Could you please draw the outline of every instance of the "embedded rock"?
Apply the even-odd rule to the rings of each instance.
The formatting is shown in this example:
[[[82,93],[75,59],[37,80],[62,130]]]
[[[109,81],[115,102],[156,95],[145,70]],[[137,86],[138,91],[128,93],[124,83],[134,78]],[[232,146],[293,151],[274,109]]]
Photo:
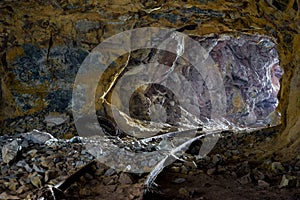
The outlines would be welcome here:
[[[40,144],[43,144],[47,141],[51,139],[54,139],[54,137],[50,134],[46,132],[42,132],[37,130],[33,130],[32,132],[25,133],[24,136],[28,141],[32,141],[32,142]]]
[[[33,185],[37,188],[43,187],[42,186],[42,176],[38,174],[33,174],[30,178],[30,180],[32,184]]]
[[[2,159],[4,163],[9,163],[14,160],[15,160],[16,157],[18,153],[21,148],[18,143],[17,140],[13,140],[13,141],[6,144],[2,147]]]
[[[298,182],[298,178],[296,176],[284,175],[283,175],[280,183],[279,188],[288,187],[294,187],[296,186]]]
[[[65,114],[61,114],[53,112],[50,112],[52,113],[48,113],[50,114],[46,116],[44,122],[48,123],[47,124],[47,126],[51,127],[60,125],[69,121],[69,116],[68,116]]]
[[[261,180],[258,180],[258,186],[265,187],[269,187],[270,184],[265,181]]]

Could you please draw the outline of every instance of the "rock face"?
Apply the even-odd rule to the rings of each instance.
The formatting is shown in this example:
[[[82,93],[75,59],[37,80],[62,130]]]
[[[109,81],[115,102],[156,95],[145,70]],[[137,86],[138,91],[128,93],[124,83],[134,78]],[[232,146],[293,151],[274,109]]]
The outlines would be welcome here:
[[[279,60],[276,48],[275,43],[267,37],[256,35],[255,36],[240,34],[238,38],[226,35],[213,35],[206,37],[198,37],[194,36],[193,39],[199,42],[213,60],[223,81],[222,86],[218,85],[220,87],[224,87],[225,92],[224,96],[220,95],[217,98],[223,98],[224,105],[226,112],[223,117],[236,126],[265,126],[268,124],[275,125],[279,122],[274,119],[265,120],[273,112],[278,104],[277,96],[280,86],[279,81],[283,72],[279,65]],[[167,65],[170,69],[164,77],[166,80],[156,84],[149,85],[144,88],[140,87],[133,94],[129,101],[130,116],[137,119],[160,122],[166,122],[172,125],[179,121],[179,118],[188,118],[182,110],[185,110],[205,124],[207,119],[212,119],[220,116],[213,116],[215,99],[213,99],[214,88],[209,88],[209,81],[200,70],[171,54],[163,51],[158,51],[139,54],[134,52],[129,62],[135,64],[126,66],[129,70],[125,72],[120,81],[121,83],[114,88],[119,95],[122,106],[115,105],[122,110],[126,110],[126,96],[136,84],[136,77],[146,80],[142,75],[136,62],[146,64],[148,60],[158,60],[159,63]],[[149,77],[154,76],[154,72],[164,74],[160,67],[147,67],[142,69]],[[150,105],[159,105],[165,109],[152,107]],[[207,66],[203,71],[209,71]],[[210,76],[214,76],[214,74],[207,72]],[[186,42],[183,46],[189,46]],[[184,48],[185,54],[188,50]],[[212,81],[217,82],[213,77]],[[165,113],[158,111],[165,110]],[[195,112],[199,108],[199,113]],[[185,80],[189,80],[187,84]],[[158,116],[154,116],[155,112]]]
[[[210,34],[217,34],[207,42],[218,41],[211,53],[215,56],[215,62],[219,64],[229,86],[226,90],[229,102],[228,113],[233,121],[243,124],[254,124],[258,121],[262,120],[277,106],[276,95],[281,72],[279,65],[283,68],[284,74],[281,80],[281,86],[278,111],[282,113],[282,123],[287,129],[281,134],[291,142],[298,140],[300,122],[299,85],[300,81],[299,70],[299,14],[299,6],[297,1],[269,1],[229,2],[221,0],[213,1],[195,1],[191,0],[179,2],[146,1],[134,2],[129,1],[91,2],[82,3],[81,1],[56,2],[40,1],[13,2],[6,0],[0,3],[1,16],[0,37],[0,51],[1,63],[0,67],[1,83],[0,91],[1,103],[0,119],[13,118],[43,110],[63,112],[70,108],[72,93],[72,85],[79,66],[90,51],[102,41],[107,38],[123,31],[138,27],[153,26],[174,28],[180,32],[199,37]],[[236,39],[217,38],[224,34],[231,36]],[[240,36],[242,32],[250,35],[247,40]],[[267,35],[271,40],[258,35]],[[256,74],[260,69],[264,75]],[[229,59],[230,65],[225,64]],[[158,118],[153,114],[152,119]],[[278,58],[275,49],[277,47]]]
[[[255,37],[247,35],[242,35],[237,38],[232,38],[224,36],[224,39],[219,39],[218,42],[212,50],[212,56],[219,65],[223,78],[226,91],[227,101],[227,108],[228,118],[238,123],[248,125],[254,124],[264,120],[270,113],[274,111],[278,103],[277,96],[280,87],[279,80],[282,74],[282,70],[279,65],[279,58],[274,43],[267,38],[261,37]],[[209,43],[214,43],[214,39],[206,41]]]

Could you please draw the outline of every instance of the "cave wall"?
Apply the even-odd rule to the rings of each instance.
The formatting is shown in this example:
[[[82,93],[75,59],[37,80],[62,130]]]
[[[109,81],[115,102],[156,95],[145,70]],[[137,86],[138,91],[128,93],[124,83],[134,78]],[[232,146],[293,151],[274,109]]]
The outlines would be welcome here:
[[[155,1],[134,0],[88,1],[79,0],[59,1],[30,0],[26,1],[11,1],[5,0],[0,2],[0,76],[1,88],[0,92],[1,102],[0,120],[22,116],[44,110],[63,112],[70,107],[72,84],[80,64],[88,53],[103,40],[117,33],[135,28],[151,26],[171,28],[192,27],[184,29],[184,33],[192,35],[205,35],[213,33],[224,33],[236,36],[240,33],[268,35],[276,40],[280,61],[280,66],[285,70],[281,82],[281,89],[278,97],[280,101],[278,109],[282,114],[282,122],[284,129],[282,135],[288,142],[299,141],[300,119],[300,40],[299,1],[295,0],[226,1],[220,0],[189,0],[172,2],[159,0]]]

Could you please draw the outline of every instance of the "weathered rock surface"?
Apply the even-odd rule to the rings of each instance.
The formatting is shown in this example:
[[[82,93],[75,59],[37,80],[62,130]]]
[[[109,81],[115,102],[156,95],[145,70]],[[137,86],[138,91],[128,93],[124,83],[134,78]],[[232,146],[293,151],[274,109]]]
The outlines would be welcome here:
[[[265,193],[258,196],[262,197],[272,195],[280,187],[283,192],[282,196],[277,196],[279,199],[289,192],[294,196],[299,186],[299,172],[300,168],[298,166],[299,158],[295,157],[295,160],[288,162],[280,162],[267,160],[263,162],[259,161],[244,161],[245,157],[250,160],[254,159],[252,152],[260,147],[260,143],[265,137],[264,133],[244,133],[234,134],[230,133],[224,134],[220,141],[209,155],[202,159],[197,158],[198,152],[191,149],[199,149],[201,142],[193,144],[188,151],[179,158],[185,161],[179,161],[174,163],[165,169],[155,182],[161,183],[161,177],[165,177],[165,173],[175,173],[162,181],[166,182],[158,185],[168,196],[176,195],[176,192],[190,197],[196,199],[201,195],[207,197],[211,194],[211,187],[216,189],[216,185],[220,185],[216,180],[221,181],[228,180],[224,184],[224,188],[219,188],[215,194],[218,195],[225,192],[232,191],[227,185],[236,189],[233,193],[227,194],[228,198],[234,195],[242,195],[240,190],[245,191],[255,188],[255,192],[264,190]],[[0,193],[2,198],[18,198],[20,199],[33,198],[36,191],[47,185],[54,186],[64,180],[80,168],[95,158],[89,154],[87,147],[79,140],[74,141],[74,139],[64,140],[52,138],[41,143],[32,142],[26,135],[27,134],[20,134],[0,136],[0,146],[10,145],[10,141],[18,141],[23,150],[17,162],[13,162],[9,165],[0,159]],[[84,174],[80,181],[72,185],[65,193],[66,196],[72,198],[83,197],[107,199],[116,199],[126,196],[129,198],[142,198],[144,187],[145,175],[141,175],[120,172],[99,162],[89,174]],[[178,189],[172,189],[174,194],[171,195],[169,189],[170,185]],[[117,142],[120,138],[111,138]],[[206,189],[199,193],[195,192],[202,189]],[[152,140],[154,146],[159,144]],[[250,147],[246,141],[253,143]],[[123,142],[128,146],[130,143]],[[127,138],[123,138],[120,140],[127,140]]]
[[[2,159],[4,163],[9,163],[14,160],[15,160],[16,157],[18,153],[21,148],[18,143],[17,140],[14,140],[6,144],[2,147]]]
[[[280,101],[279,109],[285,119],[289,115],[292,122],[300,109],[297,106],[298,91],[295,86],[298,80],[297,75],[298,66],[299,52],[297,34],[297,23],[292,22],[299,20],[296,16],[299,4],[256,2],[224,2],[220,0],[216,2],[208,1],[198,2],[194,1],[162,4],[158,2],[147,3],[111,2],[106,6],[102,3],[82,3],[78,1],[54,4],[43,1],[39,3],[33,1],[29,3],[35,6],[27,6],[28,3],[4,1],[6,6],[1,7],[3,26],[1,30],[1,74],[6,74],[1,80],[1,96],[4,102],[2,106],[3,110],[2,119],[28,114],[46,108],[52,111],[62,111],[70,107],[71,91],[71,86],[79,66],[90,50],[106,38],[122,31],[136,27],[160,25],[166,27],[173,27],[185,33],[200,36],[212,33],[222,33],[226,32],[234,35],[238,32],[252,33],[270,36],[276,39],[280,65],[284,70],[286,74],[282,80],[283,85]],[[248,88],[247,83],[241,91],[232,89],[227,91],[234,105],[232,108],[242,122],[252,123],[257,119],[264,118],[277,104],[274,99],[276,95],[268,83],[263,89],[255,86],[254,90],[245,92]],[[233,43],[229,44],[233,53],[237,55],[239,66],[249,66],[248,70],[237,71],[234,64],[229,66],[233,73],[230,80],[238,85],[255,74],[250,70],[254,64],[262,61],[265,57],[256,56],[254,45],[246,42],[243,46],[235,47]],[[273,66],[270,62],[271,75],[270,80],[274,84],[273,90],[278,91],[278,82],[275,77],[279,78],[278,66],[275,61]],[[214,54],[222,54],[223,59],[218,62],[225,62],[223,43],[231,43],[226,39],[217,45],[219,50]],[[250,56],[251,62],[246,61],[243,56],[238,56],[250,48],[255,55]],[[268,49],[273,45],[267,40],[253,42]],[[259,101],[245,102],[245,98],[250,98],[258,94]],[[268,91],[264,97],[256,92]],[[287,113],[287,101],[292,105]],[[294,121],[289,127],[298,126]],[[277,9],[283,14],[279,15],[275,14]],[[291,19],[292,23],[281,23]],[[256,78],[265,82],[258,75]],[[254,80],[249,82],[260,84]],[[87,13],[81,16],[77,13]],[[271,61],[272,56],[266,56]],[[274,49],[270,52],[274,56]],[[289,84],[293,80],[295,84]],[[49,16],[44,14],[49,12]],[[236,78],[237,73],[240,78]],[[291,101],[286,100],[291,97]]]
[[[54,138],[50,133],[38,131],[39,130],[34,130],[31,132],[25,133],[24,136],[27,141],[33,141],[31,142],[39,144],[43,144],[47,141]]]
[[[47,124],[47,126],[51,127],[60,125],[69,121],[69,116],[65,115],[67,114],[52,113],[54,112],[50,113],[48,113],[50,114],[46,116],[44,122],[48,123]]]

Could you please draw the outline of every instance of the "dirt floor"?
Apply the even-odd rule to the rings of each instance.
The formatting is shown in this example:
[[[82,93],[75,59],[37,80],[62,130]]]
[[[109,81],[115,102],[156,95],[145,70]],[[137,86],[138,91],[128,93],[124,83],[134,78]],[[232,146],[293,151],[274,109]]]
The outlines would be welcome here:
[[[217,200],[223,199],[226,200],[290,200],[296,200],[300,199],[300,188],[288,189],[284,188],[280,189],[277,187],[261,187],[257,185],[251,183],[246,185],[242,185],[237,181],[236,177],[225,175],[209,175],[205,174],[191,175],[183,175],[179,173],[175,173],[166,171],[160,175],[157,181],[159,186],[154,193],[149,193],[143,198],[148,200],[163,199],[178,199]],[[171,182],[178,177],[184,177],[187,181],[181,184]]]
[[[142,186],[148,174],[139,175],[122,173],[128,175],[130,181],[126,183],[126,179],[115,184],[116,182],[107,183],[103,178],[94,176],[91,181],[86,181],[82,186],[84,190],[90,192],[83,192],[79,195],[78,190],[74,189],[70,189],[67,193],[74,198],[74,191],[80,196],[86,199],[144,199],[148,200],[167,199],[177,199],[218,200],[222,199],[227,200],[300,200],[300,190],[299,186],[300,170],[299,172],[300,161],[299,157],[283,163],[276,161],[276,154],[263,159],[257,159],[257,152],[264,152],[263,142],[271,143],[276,134],[269,132],[255,132],[255,133],[235,135],[229,134],[221,139],[210,154],[204,159],[199,160],[195,162],[197,167],[193,166],[188,162],[177,161],[164,169],[159,175],[155,181],[156,185],[146,189]],[[200,143],[194,143],[186,154],[193,154],[193,149],[197,149]],[[101,186],[95,182],[96,177]],[[112,178],[104,177],[109,180]],[[285,182],[288,178],[290,180]]]
[[[184,174],[180,172],[174,172],[171,165],[158,176],[155,182],[157,185],[145,190],[142,186],[142,184],[145,179],[145,174],[141,177],[135,176],[130,176],[134,183],[122,185],[107,184],[108,180],[104,180],[104,185],[102,177],[96,180],[95,177],[91,180],[82,182],[68,190],[67,195],[68,199],[136,199],[155,200],[159,199],[172,200],[192,199],[197,200],[219,200],[221,199],[228,200],[300,200],[300,189],[295,187],[287,187],[279,188],[281,180],[275,178],[271,179],[267,177],[265,178],[265,182],[258,184],[251,175],[253,179],[246,183],[241,183],[241,179],[234,173],[226,171],[225,173],[224,168],[219,172],[209,175],[202,170],[197,170],[188,174]],[[238,163],[234,165],[237,167],[243,165]],[[263,183],[269,183],[266,185]]]
[[[16,151],[16,157],[9,163],[4,162],[5,156],[0,157],[0,199],[37,199],[42,196],[46,199],[53,199],[43,193],[43,189],[49,187],[55,187],[76,174],[75,179],[71,180],[69,186],[65,188],[63,195],[55,199],[144,199],[148,200],[165,199],[188,199],[217,200],[222,199],[235,200],[259,200],[263,199],[282,200],[300,200],[300,156],[296,154],[286,155],[284,160],[277,152],[271,152],[269,147],[276,143],[276,138],[278,133],[276,129],[234,133],[229,131],[221,132],[222,136],[209,154],[202,158],[197,157],[203,141],[199,140],[193,143],[185,153],[176,161],[170,165],[165,167],[151,185],[146,186],[145,182],[149,174],[135,174],[116,171],[100,162],[86,150],[86,146],[77,138],[55,140],[36,143],[32,138],[36,135],[51,137],[47,133],[35,131],[25,134],[7,134],[0,137],[0,145],[3,149],[14,142],[19,145]],[[92,161],[93,165],[82,173],[77,173]],[[18,152],[21,145],[22,150]]]

